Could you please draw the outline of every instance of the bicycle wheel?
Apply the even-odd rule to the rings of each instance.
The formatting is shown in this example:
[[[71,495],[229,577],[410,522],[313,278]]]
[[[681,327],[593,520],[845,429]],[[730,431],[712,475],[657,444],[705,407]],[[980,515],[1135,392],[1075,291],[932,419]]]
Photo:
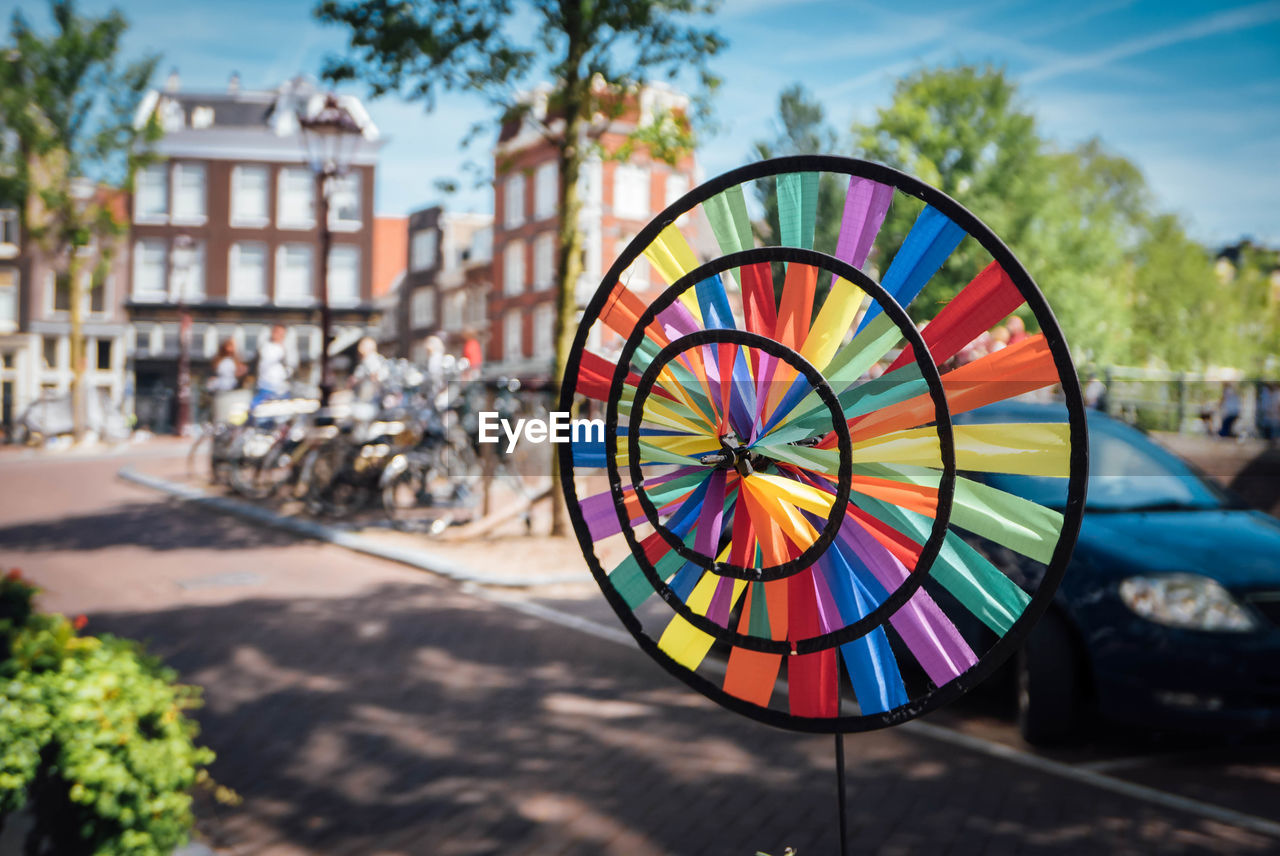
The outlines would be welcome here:
[[[602,429],[574,442],[559,462],[566,499],[584,555],[606,597],[643,650],[685,683],[732,710],[777,726],[806,731],[855,731],[897,724],[941,705],[978,683],[1013,652],[1052,598],[1073,547],[1083,507],[1087,458],[1084,410],[1070,354],[1046,302],[1019,261],[977,217],[934,188],[887,167],[846,158],[810,156],[767,161],[728,173],[694,190],[659,215],[623,251],[585,311],[566,370],[559,409],[569,411],[576,395],[603,403]],[[778,194],[781,227],[768,246],[756,246],[743,189],[760,181]],[[962,365],[956,354],[1016,312],[1040,332]],[[832,177],[848,190],[834,246],[815,241],[819,185]],[[1007,400],[1057,387],[1065,406],[1024,419],[983,419]],[[1037,502],[983,483],[995,474],[1050,482],[1054,499]],[[963,285],[950,297],[921,307],[914,301],[938,273]],[[977,536],[1018,560],[1016,581],[968,543]],[[972,622],[987,629],[982,642],[967,638],[958,627]],[[667,287],[641,288],[651,269]],[[605,565],[601,557],[621,548],[626,558]],[[911,228],[882,228],[888,215]],[[929,323],[920,331],[908,310]]]

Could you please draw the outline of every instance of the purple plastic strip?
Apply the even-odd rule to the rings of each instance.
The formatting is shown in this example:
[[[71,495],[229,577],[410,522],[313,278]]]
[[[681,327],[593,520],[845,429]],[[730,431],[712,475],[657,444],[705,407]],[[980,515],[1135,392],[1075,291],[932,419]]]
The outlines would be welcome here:
[[[862,268],[892,200],[893,188],[865,178],[854,176],[850,179],[837,246],[836,257],[858,268]]]

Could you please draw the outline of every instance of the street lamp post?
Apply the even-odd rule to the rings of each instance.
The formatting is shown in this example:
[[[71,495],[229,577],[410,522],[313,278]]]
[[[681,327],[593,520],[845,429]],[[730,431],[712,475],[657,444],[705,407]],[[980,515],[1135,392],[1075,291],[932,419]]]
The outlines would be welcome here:
[[[195,259],[195,241],[190,235],[180,234],[174,238],[172,250],[172,262],[176,283],[176,301],[179,314],[179,352],[177,372],[177,410],[175,423],[176,433],[181,437],[189,425],[191,414],[190,364],[191,329],[192,323],[186,300]]]
[[[308,161],[316,179],[316,190],[319,203],[319,241],[320,247],[319,284],[320,315],[322,344],[321,351],[320,405],[327,408],[333,387],[329,356],[329,350],[332,337],[328,282],[329,256],[332,243],[332,234],[329,223],[329,211],[334,180],[346,174],[363,134],[363,129],[351,112],[342,106],[338,97],[331,93],[312,100],[319,102],[318,108],[298,115]]]

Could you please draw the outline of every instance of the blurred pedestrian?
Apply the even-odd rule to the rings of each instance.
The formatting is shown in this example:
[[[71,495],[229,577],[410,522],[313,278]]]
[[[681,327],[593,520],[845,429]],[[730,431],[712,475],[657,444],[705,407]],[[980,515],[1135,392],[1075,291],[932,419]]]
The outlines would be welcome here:
[[[264,401],[286,397],[289,392],[289,381],[294,369],[285,345],[287,331],[283,324],[276,323],[271,329],[270,339],[259,347],[256,390],[251,409]]]
[[[1241,413],[1241,400],[1234,382],[1228,381],[1224,384],[1219,407],[1220,424],[1219,431],[1219,436],[1225,438],[1234,436],[1234,426]]]
[[[1004,349],[1011,343],[1012,335],[1007,326],[1003,325],[998,325],[990,331],[991,339],[990,354]]]
[[[1006,325],[1010,335],[1009,336],[1008,344],[1013,345],[1024,340],[1028,337],[1023,320],[1018,316],[1014,315],[1007,320]]]
[[[221,343],[212,361],[213,374],[207,382],[206,387],[212,393],[227,392],[237,389],[247,369],[239,359],[234,339],[228,338]]]
[[[1094,373],[1090,373],[1084,390],[1083,396],[1086,407],[1102,411],[1106,411],[1106,384]]]
[[[1258,417],[1260,432],[1263,437],[1270,441],[1280,440],[1280,382],[1270,381],[1262,384],[1259,392]]]
[[[348,381],[348,386],[353,389],[357,400],[363,402],[375,402],[380,399],[390,374],[390,368],[386,360],[377,350],[377,343],[372,337],[366,336],[359,340],[357,347],[359,360]]]

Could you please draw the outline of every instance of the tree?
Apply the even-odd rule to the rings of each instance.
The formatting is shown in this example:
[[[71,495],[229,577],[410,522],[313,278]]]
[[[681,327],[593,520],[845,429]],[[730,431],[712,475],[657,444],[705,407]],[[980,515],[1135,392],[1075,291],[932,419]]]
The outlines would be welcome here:
[[[18,140],[12,160],[0,174],[0,195],[23,202],[22,221],[25,236],[68,278],[71,298],[69,309],[73,408],[77,437],[84,431],[83,375],[85,368],[82,311],[87,298],[81,274],[89,248],[96,243],[99,253],[97,287],[101,287],[102,271],[109,263],[115,242],[128,229],[108,197],[94,188],[97,181],[131,186],[134,170],[147,157],[144,144],[159,137],[155,125],[136,130],[131,121],[159,59],[153,56],[122,64],[118,56],[128,21],[115,9],[100,17],[80,16],[73,0],[51,0],[50,9],[54,32],[42,37],[18,10],[11,18],[9,43],[0,62],[0,124]]]
[[[836,133],[827,122],[823,108],[802,85],[797,83],[784,90],[779,96],[774,139],[755,142],[753,151],[759,159],[808,154],[830,154],[839,150],[840,144]],[[834,255],[838,240],[846,187],[835,174],[823,174],[819,183],[814,248]],[[780,234],[776,181],[769,179],[756,182],[755,191],[765,211],[762,227],[772,236]],[[775,288],[780,292],[783,274],[782,265],[775,265]],[[815,306],[821,304],[822,295],[818,295]],[[820,283],[825,287],[830,283],[824,279]]]
[[[483,2],[404,0],[323,0],[314,11],[319,20],[348,27],[349,54],[326,63],[325,76],[334,82],[363,78],[374,96],[394,93],[432,105],[441,90],[481,93],[494,105],[497,119],[510,119],[520,107],[515,95],[536,73],[547,72],[555,82],[554,105],[547,113],[561,121],[543,130],[558,148],[560,184],[558,213],[557,301],[553,379],[558,387],[572,346],[576,309],[575,285],[582,269],[582,243],[577,227],[580,207],[578,180],[587,151],[586,129],[594,113],[612,110],[617,93],[641,83],[648,71],[661,71],[673,78],[685,71],[695,72],[708,90],[717,84],[705,62],[725,44],[712,30],[698,27],[694,20],[715,10],[718,0],[490,0]],[[553,534],[565,531],[562,507],[553,500]],[[559,467],[553,467],[553,497],[557,492]]]
[[[1133,164],[1106,151],[1096,139],[1062,152],[1041,137],[1034,118],[1003,71],[989,66],[921,69],[897,82],[891,104],[879,110],[875,122],[853,126],[856,154],[899,168],[943,190],[978,215],[1022,260],[1048,298],[1078,356],[1084,360],[1119,360],[1129,356],[1129,318],[1133,304],[1131,253],[1142,237],[1149,201],[1144,180]],[[965,240],[910,307],[917,320],[930,319],[987,263],[986,253],[975,241]],[[882,230],[884,246],[899,247],[922,205],[902,199],[890,211]],[[891,259],[875,259],[883,270]]]

